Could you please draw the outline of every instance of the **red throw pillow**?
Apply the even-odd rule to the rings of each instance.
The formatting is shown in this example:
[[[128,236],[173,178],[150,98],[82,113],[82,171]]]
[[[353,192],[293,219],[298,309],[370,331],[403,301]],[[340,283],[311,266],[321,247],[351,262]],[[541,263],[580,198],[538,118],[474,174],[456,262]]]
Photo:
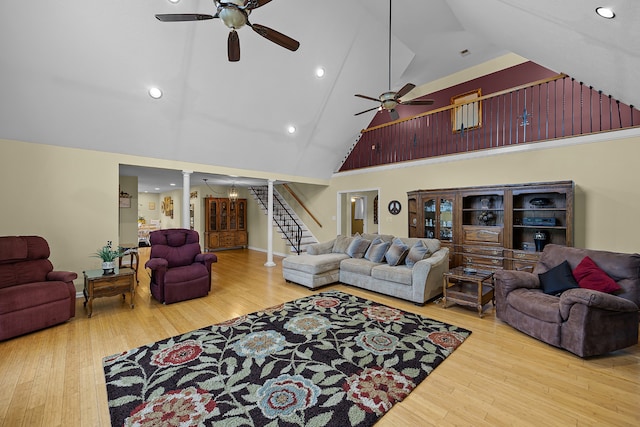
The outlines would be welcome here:
[[[613,293],[622,289],[610,276],[609,276],[600,268],[595,263],[590,257],[586,256],[573,271],[573,274],[580,287],[599,291],[607,293]]]

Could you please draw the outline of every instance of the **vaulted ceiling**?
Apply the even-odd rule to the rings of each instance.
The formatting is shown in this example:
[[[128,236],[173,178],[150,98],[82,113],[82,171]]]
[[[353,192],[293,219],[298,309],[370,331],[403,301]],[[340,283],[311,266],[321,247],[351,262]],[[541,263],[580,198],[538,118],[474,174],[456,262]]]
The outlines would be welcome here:
[[[251,22],[266,25],[301,42],[299,50],[293,53],[272,43],[246,27],[240,29],[241,61],[231,64],[226,57],[228,30],[219,19],[199,22],[161,23],[153,15],[160,13],[216,13],[212,0],[181,0],[175,4],[165,0],[1,0],[0,7],[0,138],[120,153],[322,179],[329,178],[376,112],[353,116],[374,105],[353,95],[359,93],[376,96],[388,88],[388,0],[274,0],[250,14]],[[636,74],[640,67],[640,7],[637,0],[614,0],[606,4],[591,0],[393,0],[393,90],[409,82],[421,85],[511,52],[558,72],[564,72],[628,104],[640,105],[640,84]],[[608,21],[595,15],[596,6],[612,6],[618,16]],[[146,94],[150,86],[159,86],[165,95],[157,101]],[[313,73],[318,65],[326,68],[326,76],[319,80]],[[292,136],[285,131],[290,124],[298,129]]]

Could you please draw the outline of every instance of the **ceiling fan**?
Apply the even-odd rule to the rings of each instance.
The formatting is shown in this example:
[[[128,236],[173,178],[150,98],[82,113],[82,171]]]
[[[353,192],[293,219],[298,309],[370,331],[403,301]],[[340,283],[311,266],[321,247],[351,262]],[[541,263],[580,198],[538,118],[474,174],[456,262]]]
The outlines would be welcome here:
[[[262,25],[249,23],[249,16],[252,10],[263,6],[272,0],[231,0],[225,1],[213,0],[216,7],[216,11],[215,15],[200,14],[156,14],[155,17],[159,20],[163,22],[196,21],[220,18],[227,27],[231,30],[228,37],[228,60],[232,62],[236,62],[240,60],[240,47],[239,38],[236,30],[246,25],[252,28],[255,32],[269,40],[291,51],[296,51],[299,47],[299,42],[277,31]]]
[[[355,114],[356,116],[364,113],[378,109],[387,109],[392,120],[399,120],[399,114],[395,109],[398,104],[405,105],[430,105],[434,103],[434,100],[430,99],[424,100],[418,100],[402,101],[401,98],[415,88],[415,85],[410,83],[405,84],[398,92],[391,91],[391,27],[392,17],[391,13],[392,7],[392,0],[389,0],[389,83],[389,90],[381,94],[377,99],[369,96],[358,94],[354,96],[381,103],[380,105],[360,112]]]

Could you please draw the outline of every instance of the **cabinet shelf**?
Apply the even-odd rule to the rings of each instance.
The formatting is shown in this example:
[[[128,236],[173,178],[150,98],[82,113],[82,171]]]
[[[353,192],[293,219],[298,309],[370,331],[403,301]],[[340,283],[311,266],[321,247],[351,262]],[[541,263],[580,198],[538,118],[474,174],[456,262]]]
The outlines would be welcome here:
[[[560,226],[539,225],[526,225],[514,224],[513,226],[514,228],[531,229],[549,229],[566,230],[567,228],[568,227]]]

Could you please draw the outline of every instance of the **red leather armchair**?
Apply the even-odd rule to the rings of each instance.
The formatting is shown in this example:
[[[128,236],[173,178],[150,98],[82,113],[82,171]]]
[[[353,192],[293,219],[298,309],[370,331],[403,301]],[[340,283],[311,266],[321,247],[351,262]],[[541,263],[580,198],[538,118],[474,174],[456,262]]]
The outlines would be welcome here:
[[[73,282],[77,277],[76,272],[53,271],[53,264],[49,261],[50,249],[46,240],[38,236],[0,236],[0,340],[4,340],[64,322],[75,316],[75,299],[76,291]]]
[[[151,269],[151,277],[150,286],[152,295],[159,301],[166,304],[206,296],[210,290],[211,284],[211,264],[218,261],[216,255],[208,253],[202,254],[199,242],[199,236],[196,231],[176,228],[152,231],[149,235],[151,246],[150,259],[145,263],[145,267]]]

